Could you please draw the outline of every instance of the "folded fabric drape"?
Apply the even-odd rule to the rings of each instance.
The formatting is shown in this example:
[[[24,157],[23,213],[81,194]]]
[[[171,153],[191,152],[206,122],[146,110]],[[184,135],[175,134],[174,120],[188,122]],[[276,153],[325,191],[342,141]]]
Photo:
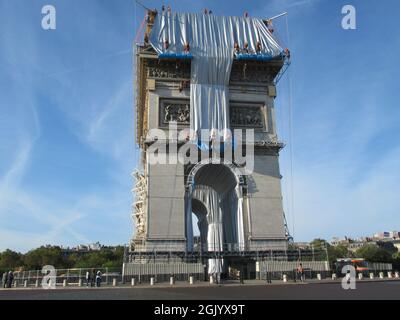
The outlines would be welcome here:
[[[282,50],[270,33],[262,19],[245,17],[232,17],[203,14],[197,14],[164,12],[157,15],[148,41],[159,54],[171,53],[188,54],[185,50],[186,43],[190,45],[190,56],[193,57],[191,64],[191,86],[190,103],[191,107],[190,122],[191,129],[195,131],[200,137],[200,129],[208,130],[210,135],[224,140],[229,129],[229,82],[234,55],[234,47],[236,42],[241,49],[246,45],[249,52],[257,52],[257,42],[260,49],[258,53],[272,58],[282,55]],[[168,41],[168,49],[165,48],[165,41]]]
[[[187,214],[188,240],[188,248],[193,248],[192,212],[191,201],[188,199],[195,199],[201,202],[207,209],[207,251],[217,253],[226,250],[244,250],[243,209],[242,211],[243,200],[238,193],[238,188],[233,188],[225,193],[220,194],[210,186],[202,185],[196,185],[187,199],[191,203],[187,207],[186,216]],[[208,270],[210,274],[223,272],[224,262],[222,258],[213,258],[209,260],[209,266]]]

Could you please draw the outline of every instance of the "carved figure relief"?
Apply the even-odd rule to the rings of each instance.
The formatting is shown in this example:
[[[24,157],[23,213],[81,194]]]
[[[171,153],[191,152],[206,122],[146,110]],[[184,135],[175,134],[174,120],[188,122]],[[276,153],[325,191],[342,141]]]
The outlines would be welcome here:
[[[230,109],[230,122],[232,127],[238,127],[259,128],[263,128],[263,122],[260,107],[250,106],[245,105],[241,106],[233,105]]]
[[[161,116],[162,124],[167,124],[173,121],[177,122],[178,125],[188,125],[190,122],[190,102],[185,100],[183,101],[174,101],[162,100],[161,103]]]

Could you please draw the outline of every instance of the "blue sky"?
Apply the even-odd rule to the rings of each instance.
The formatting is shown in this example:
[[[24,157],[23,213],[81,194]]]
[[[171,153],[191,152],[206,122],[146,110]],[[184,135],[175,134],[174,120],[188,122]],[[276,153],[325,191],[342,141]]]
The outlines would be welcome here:
[[[0,0],[0,250],[8,248],[24,251],[43,244],[73,245],[98,241],[105,244],[128,243],[133,229],[130,215],[132,179],[130,175],[138,159],[134,136],[132,43],[145,11],[132,0],[109,1],[105,0]],[[374,1],[283,0],[259,1],[168,1],[174,10],[198,12],[205,7],[220,15],[240,15],[247,10],[251,16],[269,17],[287,10],[290,40],[287,36],[286,19],[280,19],[275,26],[281,39],[292,50],[292,66],[279,84],[276,105],[280,138],[288,144],[281,156],[285,210],[290,228],[297,241],[306,241],[318,237],[328,238],[337,235],[361,236],[384,230],[399,230],[400,199],[400,109],[397,102],[399,68],[396,64],[400,51],[400,28],[397,23],[400,2],[394,0]],[[47,4],[55,5],[57,12],[57,30],[45,32],[41,27],[41,7]],[[341,29],[341,7],[346,4],[353,4],[357,11],[357,30]],[[149,7],[160,8],[163,2],[142,0]],[[290,164],[292,150],[293,172]],[[292,124],[290,136],[290,113]]]

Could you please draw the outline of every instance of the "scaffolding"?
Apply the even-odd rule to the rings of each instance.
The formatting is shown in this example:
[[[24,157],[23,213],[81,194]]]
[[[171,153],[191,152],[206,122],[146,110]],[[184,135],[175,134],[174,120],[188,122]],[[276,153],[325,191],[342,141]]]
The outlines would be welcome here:
[[[133,247],[144,240],[146,233],[146,210],[147,188],[147,184],[145,175],[137,170],[135,170],[132,174],[136,182],[132,192],[134,195],[134,201],[132,207],[133,211],[132,216],[135,226],[135,235],[132,244]]]

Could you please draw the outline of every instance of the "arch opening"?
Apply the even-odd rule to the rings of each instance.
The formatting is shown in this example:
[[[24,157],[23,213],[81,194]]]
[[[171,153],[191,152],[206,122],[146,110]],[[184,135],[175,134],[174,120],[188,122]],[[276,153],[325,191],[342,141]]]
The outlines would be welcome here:
[[[241,188],[238,177],[234,173],[231,168],[223,164],[216,164],[208,163],[202,165],[194,171],[194,175],[187,194],[187,217],[191,218],[192,211],[197,216],[200,233],[200,241],[202,250],[214,252],[217,254],[225,251],[240,250],[244,250],[244,240],[242,198]],[[224,270],[223,259],[217,258],[209,259],[209,273],[222,273]],[[192,222],[187,223],[188,231],[187,229],[188,238],[193,237]],[[193,242],[188,241],[188,251],[193,250]]]
[[[198,234],[197,242],[196,240],[196,236],[195,232],[193,232],[194,238],[194,246],[196,251],[202,251],[205,249],[205,245],[207,242],[208,225],[207,220],[207,209],[204,204],[200,201],[196,199],[192,199],[192,215],[194,215],[195,216],[197,221],[192,221],[195,222],[191,225],[197,224]]]

